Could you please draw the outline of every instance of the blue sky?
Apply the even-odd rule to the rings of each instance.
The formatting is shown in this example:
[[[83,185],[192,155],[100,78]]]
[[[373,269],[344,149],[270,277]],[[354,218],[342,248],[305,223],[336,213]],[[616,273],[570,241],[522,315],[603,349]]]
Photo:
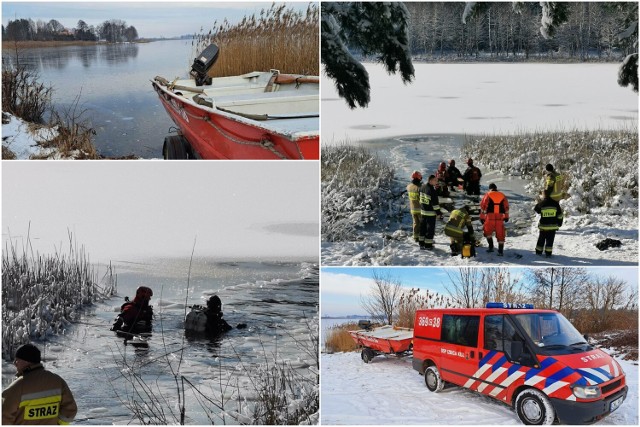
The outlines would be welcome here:
[[[120,1],[104,2],[50,2],[2,2],[2,23],[6,26],[9,20],[24,18],[47,21],[55,18],[68,28],[75,28],[79,19],[84,20],[87,24],[96,26],[109,19],[120,19],[126,21],[127,25],[135,26],[140,37],[167,37],[197,33],[202,29],[206,32],[212,27],[215,21],[222,22],[225,18],[232,23],[238,22],[245,16],[259,13],[261,9],[268,9],[272,2],[220,2],[216,1],[202,2],[124,2]],[[292,8],[306,10],[308,2],[287,2]]]
[[[370,288],[373,269],[368,267],[353,268],[339,267],[332,268],[323,267],[321,278],[321,315],[336,316],[359,314],[365,314],[361,307],[361,295],[366,295]],[[377,271],[384,273],[389,272],[392,276],[401,280],[404,286],[418,288],[424,290],[429,289],[440,293],[447,294],[444,285],[450,282],[447,273],[454,275],[458,272],[458,268],[438,268],[432,267],[424,268],[411,268],[393,267],[391,268],[376,268]],[[625,267],[612,268],[608,267],[604,268],[589,268],[588,271],[593,275],[604,277],[613,276],[624,279],[628,283],[636,288],[638,287],[638,269]],[[526,268],[511,268],[512,276],[521,276],[525,274]]]

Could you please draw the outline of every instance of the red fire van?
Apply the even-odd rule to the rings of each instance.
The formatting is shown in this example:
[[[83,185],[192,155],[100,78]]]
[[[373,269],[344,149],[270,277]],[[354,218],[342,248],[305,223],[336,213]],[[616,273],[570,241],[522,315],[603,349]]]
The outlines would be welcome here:
[[[414,330],[413,368],[424,374],[427,388],[434,392],[441,391],[447,382],[490,396],[514,407],[523,424],[552,424],[555,419],[564,424],[585,424],[594,422],[614,411],[621,405],[627,394],[625,375],[618,363],[606,353],[589,345],[587,341],[563,315],[555,311],[534,309],[532,305],[512,305],[500,303],[489,303],[486,308],[472,309],[439,309],[419,310],[416,314]]]

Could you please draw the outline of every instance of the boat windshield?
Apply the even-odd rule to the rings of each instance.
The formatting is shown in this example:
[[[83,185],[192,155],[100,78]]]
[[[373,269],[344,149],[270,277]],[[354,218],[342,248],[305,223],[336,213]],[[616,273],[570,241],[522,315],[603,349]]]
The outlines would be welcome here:
[[[534,344],[536,353],[547,354],[567,354],[588,351],[591,347],[577,329],[561,314],[553,313],[542,313],[520,314],[513,316]]]

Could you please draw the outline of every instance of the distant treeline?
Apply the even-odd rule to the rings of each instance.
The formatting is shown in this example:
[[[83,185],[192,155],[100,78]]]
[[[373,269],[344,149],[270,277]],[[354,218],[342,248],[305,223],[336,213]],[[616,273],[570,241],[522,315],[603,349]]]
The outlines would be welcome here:
[[[411,52],[415,56],[453,56],[461,58],[490,57],[497,59],[537,56],[553,57],[560,56],[583,60],[592,57],[618,59],[636,51],[633,45],[635,37],[623,37],[624,32],[638,20],[638,2],[597,2],[566,3],[566,23],[560,25],[551,39],[544,39],[540,32],[542,9],[539,2],[495,2],[477,3],[471,14],[465,12],[466,2],[406,2],[410,15]]]
[[[35,22],[31,19],[18,19],[13,21],[9,21],[6,27],[2,25],[2,39],[6,41],[93,41],[104,40],[110,43],[126,42],[131,42],[138,39],[138,32],[134,26],[127,26],[126,21],[115,19],[107,20],[96,27],[88,25],[85,21],[79,20],[76,27],[71,29],[65,28],[59,21],[52,19],[47,22],[40,20]]]

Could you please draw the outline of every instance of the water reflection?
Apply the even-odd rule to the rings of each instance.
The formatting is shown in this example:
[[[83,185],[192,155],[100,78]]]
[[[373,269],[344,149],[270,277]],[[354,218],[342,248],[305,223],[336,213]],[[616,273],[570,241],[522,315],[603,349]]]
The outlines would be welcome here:
[[[80,94],[79,105],[87,112],[82,116],[88,119],[97,133],[94,141],[99,153],[106,156],[125,156],[133,154],[145,158],[157,158],[162,156],[162,144],[173,123],[162,106],[151,86],[150,81],[156,74],[171,78],[187,76],[193,53],[190,40],[168,40],[141,44],[91,45],[23,49],[19,51],[19,62],[31,67],[39,73],[41,82],[54,88],[53,105],[59,111],[69,108]],[[13,65],[17,63],[14,49],[6,49],[2,51],[3,64]]]
[[[128,44],[103,45],[71,46],[52,48],[37,48],[20,51],[18,53],[20,63],[32,67],[37,70],[62,70],[68,67],[73,61],[77,61],[82,67],[87,68],[104,64],[108,66],[117,66],[138,57],[139,49],[138,44],[127,43]],[[11,66],[15,66],[17,62],[15,52],[3,51],[3,62]]]

